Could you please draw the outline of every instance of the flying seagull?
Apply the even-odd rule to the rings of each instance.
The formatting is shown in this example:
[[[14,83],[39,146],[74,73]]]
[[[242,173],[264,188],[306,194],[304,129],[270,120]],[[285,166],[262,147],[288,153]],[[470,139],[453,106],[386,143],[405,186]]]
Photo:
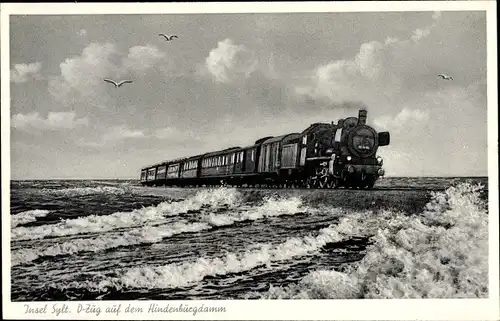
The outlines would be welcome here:
[[[174,38],[179,38],[175,35],[171,35],[171,36],[161,33],[162,34],[158,34],[158,36],[162,36],[168,41],[170,41]]]
[[[438,74],[438,77],[440,77],[445,80],[453,80],[452,76],[448,76],[444,74]]]
[[[118,83],[112,80],[108,79],[104,79],[105,83],[106,82],[112,83],[115,87],[116,88],[120,87],[121,86],[126,83],[132,83],[132,80],[123,80],[119,82]]]

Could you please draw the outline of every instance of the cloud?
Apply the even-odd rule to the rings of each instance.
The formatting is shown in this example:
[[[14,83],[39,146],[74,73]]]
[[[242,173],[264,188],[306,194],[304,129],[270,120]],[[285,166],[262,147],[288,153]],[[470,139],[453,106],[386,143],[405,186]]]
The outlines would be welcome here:
[[[27,64],[21,63],[23,64],[15,64],[13,69],[11,70],[10,75],[11,82],[18,83],[23,83],[28,81],[31,79],[37,80],[42,78],[40,72],[42,65],[39,61],[34,63]]]
[[[307,79],[295,87],[298,94],[307,95],[315,99],[328,98],[332,101],[359,100],[370,106],[375,103],[382,106],[397,102],[398,97],[402,96],[405,90],[415,90],[414,83],[421,79],[429,83],[429,76],[437,74],[437,70],[431,72],[431,68],[438,67],[429,61],[429,52],[435,54],[434,61],[439,61],[446,58],[447,53],[439,52],[439,46],[428,40],[437,24],[437,15],[433,23],[423,28],[416,28],[410,37],[402,40],[394,37],[386,37],[386,41],[369,41],[362,44],[355,56],[350,59],[344,59],[334,60],[324,65],[318,66]]]
[[[80,99],[85,99],[91,96],[96,96],[102,93],[102,79],[107,77],[116,76],[121,73],[120,68],[111,61],[112,56],[117,54],[117,50],[115,45],[109,43],[103,44],[92,43],[83,49],[82,55],[66,59],[60,66],[60,75],[54,78],[49,81],[49,92],[53,95],[55,99],[61,102],[70,104]]]
[[[121,140],[129,138],[144,138],[145,136],[143,132],[138,130],[132,130],[126,127],[126,125],[122,125],[120,126],[116,126],[112,128],[109,132],[105,133],[102,137],[104,141],[110,141]]]
[[[80,36],[85,36],[87,33],[88,32],[84,29],[81,29],[76,33]]]
[[[135,46],[129,49],[128,55],[123,59],[123,65],[125,69],[129,69],[133,70],[137,72],[143,72],[158,65],[160,68],[164,68],[166,66],[159,63],[166,58],[166,54],[150,44],[145,46]],[[169,60],[165,60],[165,62],[169,62]]]
[[[84,48],[81,55],[66,59],[60,66],[60,75],[52,78],[49,82],[49,91],[56,100],[68,105],[83,102],[87,105],[101,107],[108,107],[116,101],[115,92],[109,90],[109,84],[103,83],[104,78],[120,79],[126,77],[142,79],[148,70],[159,70],[166,73],[171,62],[165,58],[165,54],[155,47],[150,45],[132,47],[126,53],[120,50],[116,45],[109,43],[92,43]]]
[[[435,20],[439,20],[441,17],[441,12],[439,11],[435,11],[432,16],[432,19]]]
[[[414,109],[404,107],[395,117],[387,116],[380,116],[374,119],[373,124],[383,130],[388,130],[396,133],[404,129],[408,129],[408,127],[419,127],[421,123],[428,121],[430,112],[428,110]]]
[[[43,130],[73,129],[80,126],[84,126],[88,125],[88,121],[87,117],[75,119],[76,116],[74,112],[49,112],[46,119],[42,118],[38,112],[34,112],[27,114],[17,114],[12,117],[12,127],[25,131],[29,131],[34,129]]]
[[[253,51],[249,50],[245,45],[237,45],[230,39],[226,39],[218,42],[218,46],[211,51],[205,61],[205,66],[207,69],[217,82],[226,83],[232,82],[240,77],[248,78],[255,70],[257,66],[257,60]]]

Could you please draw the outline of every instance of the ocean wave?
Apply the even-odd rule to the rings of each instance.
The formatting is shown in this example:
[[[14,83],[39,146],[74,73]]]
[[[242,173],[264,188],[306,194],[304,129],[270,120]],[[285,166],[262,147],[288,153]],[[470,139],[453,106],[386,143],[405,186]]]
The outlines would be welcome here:
[[[202,230],[211,228],[211,226],[205,223],[193,223],[177,222],[173,224],[166,226],[145,227],[131,230],[117,235],[102,235],[92,238],[80,238],[47,247],[24,249],[14,251],[11,256],[11,265],[13,266],[29,262],[37,259],[41,257],[65,255],[69,255],[83,251],[90,252],[95,252],[124,246],[128,246],[140,244],[155,243],[160,241],[164,238],[170,237],[174,235],[189,232],[197,232]]]
[[[219,206],[233,207],[239,204],[239,192],[234,189],[219,188],[219,189],[202,190],[193,196],[181,201],[175,202],[163,202],[156,206],[145,207],[129,212],[119,212],[108,215],[93,215],[71,219],[67,219],[55,224],[32,227],[19,227],[12,229],[11,234],[12,240],[29,240],[80,234],[93,233],[99,233],[121,228],[134,227],[140,226],[146,224],[159,224],[165,221],[165,217],[177,215],[192,210],[199,210],[206,207],[221,207]]]
[[[317,236],[310,235],[303,237],[288,238],[285,242],[276,245],[268,244],[259,244],[250,246],[246,250],[239,253],[229,253],[221,257],[203,257],[191,262],[187,262],[179,264],[170,264],[162,266],[147,266],[127,269],[123,271],[117,271],[118,277],[105,277],[100,280],[76,281],[51,285],[62,290],[70,288],[85,288],[91,291],[105,291],[111,287],[118,290],[132,288],[175,288],[193,285],[207,277],[247,271],[263,265],[268,265],[274,262],[282,262],[296,258],[315,254],[324,246],[329,243],[338,242],[353,234],[361,234],[362,232],[351,218],[344,218],[337,224],[320,230]]]
[[[108,186],[98,186],[96,187],[78,187],[58,189],[46,189],[48,188],[40,189],[38,192],[45,195],[60,195],[69,197],[80,196],[92,195],[96,194],[119,195],[130,193],[131,189],[127,186],[120,187]]]
[[[406,216],[400,213],[391,217],[387,216],[371,227],[374,228],[373,244],[369,246],[365,257],[359,262],[340,271],[322,269],[312,272],[296,284],[284,287],[270,287],[269,291],[256,296],[265,299],[333,299],[364,298],[386,299],[391,298],[484,298],[488,296],[488,213],[486,204],[480,197],[482,185],[460,184],[440,193],[434,193],[421,216]]]
[[[42,257],[72,254],[79,252],[88,251],[95,252],[123,246],[157,243],[163,239],[177,234],[207,230],[216,227],[232,225],[236,222],[245,221],[252,221],[267,217],[274,217],[282,215],[292,215],[312,210],[302,206],[301,200],[295,197],[278,199],[274,197],[270,197],[265,200],[262,205],[239,212],[232,215],[228,214],[212,214],[202,216],[200,222],[189,223],[177,222],[173,224],[153,226],[146,226],[134,229],[115,235],[101,235],[91,238],[82,238],[74,239],[55,245],[47,247],[38,247],[18,250],[13,252],[11,258],[11,264],[16,265],[26,263]]]
[[[11,224],[11,228],[28,223],[33,222],[35,222],[38,217],[44,217],[51,212],[47,210],[34,209],[36,210],[30,210],[18,213],[10,216]]]

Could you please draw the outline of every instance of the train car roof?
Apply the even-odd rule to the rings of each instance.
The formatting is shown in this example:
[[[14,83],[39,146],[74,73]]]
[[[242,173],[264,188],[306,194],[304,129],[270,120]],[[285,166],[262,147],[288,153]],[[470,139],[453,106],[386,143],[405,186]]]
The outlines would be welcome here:
[[[262,144],[269,144],[271,143],[280,141],[290,136],[294,136],[297,137],[301,135],[298,133],[288,133],[290,134],[280,135],[282,136],[273,137],[269,139],[264,141]]]
[[[258,144],[253,144],[255,145],[250,145],[240,148],[243,150],[245,150],[257,147],[258,146],[260,145]]]
[[[241,150],[242,148],[238,146],[239,147],[233,147],[222,150],[212,152],[201,155],[203,157],[207,157],[211,156],[220,155],[226,154],[232,152],[232,151]]]
[[[263,143],[265,141],[273,137],[274,136],[268,136],[261,138],[254,142],[256,143],[253,145],[258,145]]]
[[[146,166],[140,169],[142,170],[140,171],[164,164],[168,164],[173,163],[180,162],[187,159],[197,157],[195,156],[193,157],[184,157],[168,160],[163,161],[153,164]]]

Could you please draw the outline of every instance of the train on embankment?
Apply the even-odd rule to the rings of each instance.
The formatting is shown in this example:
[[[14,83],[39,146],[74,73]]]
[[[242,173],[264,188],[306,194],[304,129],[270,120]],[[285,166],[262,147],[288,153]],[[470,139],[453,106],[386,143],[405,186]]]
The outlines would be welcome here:
[[[366,124],[367,111],[362,109],[357,116],[341,119],[336,123],[314,123],[300,133],[291,133],[276,137],[265,137],[257,140],[253,145],[245,147],[235,147],[199,155],[161,162],[141,169],[140,181],[143,186],[176,186],[180,187],[224,185],[255,187],[269,186],[281,188],[294,187],[319,188],[348,188],[371,189],[379,177],[384,176],[383,159],[376,154],[379,147],[390,145],[390,132],[378,132]]]

